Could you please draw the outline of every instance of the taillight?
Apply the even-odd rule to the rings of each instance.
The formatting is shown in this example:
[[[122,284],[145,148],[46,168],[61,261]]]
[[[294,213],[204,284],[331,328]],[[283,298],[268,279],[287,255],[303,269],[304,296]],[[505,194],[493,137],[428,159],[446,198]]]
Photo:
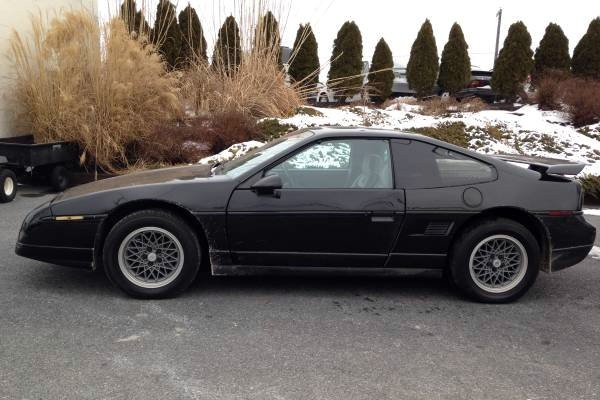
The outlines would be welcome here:
[[[548,214],[550,216],[560,217],[561,216],[569,216],[574,214],[574,211],[568,210],[557,210],[553,211],[549,211]]]

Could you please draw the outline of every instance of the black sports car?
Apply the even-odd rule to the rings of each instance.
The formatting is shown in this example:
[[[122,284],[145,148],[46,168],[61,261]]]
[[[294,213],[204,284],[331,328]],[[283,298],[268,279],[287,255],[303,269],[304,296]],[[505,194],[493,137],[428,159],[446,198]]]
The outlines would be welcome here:
[[[522,296],[534,282],[539,270],[551,272],[579,263],[593,247],[596,229],[585,221],[581,211],[583,194],[579,183],[562,175],[579,173],[584,165],[557,161],[504,156],[490,157],[423,136],[382,130],[355,128],[317,128],[295,132],[220,166],[193,165],[131,174],[73,188],[31,212],[23,222],[16,249],[18,255],[58,264],[91,268],[103,268],[112,282],[132,296],[148,298],[172,296],[188,288],[204,266],[216,275],[295,271],[332,271],[386,273],[398,268],[443,268],[446,277],[460,290],[478,301],[507,302]],[[525,168],[512,162],[526,162]]]

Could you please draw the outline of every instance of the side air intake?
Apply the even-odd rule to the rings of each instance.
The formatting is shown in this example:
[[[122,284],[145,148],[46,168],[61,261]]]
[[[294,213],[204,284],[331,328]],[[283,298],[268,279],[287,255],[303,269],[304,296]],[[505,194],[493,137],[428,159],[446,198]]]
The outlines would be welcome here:
[[[434,236],[444,236],[448,234],[452,226],[451,222],[438,221],[434,222],[430,222],[427,226],[424,233],[425,235]]]

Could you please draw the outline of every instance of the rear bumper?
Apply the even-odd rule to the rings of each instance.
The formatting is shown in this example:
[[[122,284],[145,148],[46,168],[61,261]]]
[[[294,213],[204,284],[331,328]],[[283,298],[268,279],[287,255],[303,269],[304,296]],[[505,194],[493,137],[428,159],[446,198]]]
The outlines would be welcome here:
[[[548,231],[551,247],[551,259],[550,271],[558,271],[574,265],[582,261],[588,254],[593,247],[596,235],[596,231],[595,227],[587,222],[581,214],[566,216],[542,216],[541,219]]]
[[[593,244],[588,245],[559,249],[555,249],[552,251],[551,270],[552,272],[564,269],[577,264],[586,258],[593,246]]]
[[[78,248],[68,247],[46,246],[19,243],[16,244],[15,251],[17,255],[28,258],[44,262],[72,267],[91,269],[93,264],[93,248]]]

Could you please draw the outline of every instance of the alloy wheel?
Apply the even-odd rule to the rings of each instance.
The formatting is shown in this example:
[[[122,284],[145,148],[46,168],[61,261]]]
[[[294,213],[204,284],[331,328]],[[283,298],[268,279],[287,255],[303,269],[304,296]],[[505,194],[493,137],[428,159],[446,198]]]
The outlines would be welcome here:
[[[526,274],[528,265],[528,260],[527,253],[522,243],[514,237],[507,235],[493,235],[482,240],[476,245],[471,254],[469,262],[469,269],[471,277],[476,285],[481,289],[491,293],[504,293],[516,287],[523,279]]]
[[[145,288],[158,288],[163,287],[174,281],[181,272],[184,264],[184,252],[181,243],[170,231],[157,227],[143,227],[128,234],[122,241],[118,251],[118,263],[122,273],[128,280],[138,286]]]

